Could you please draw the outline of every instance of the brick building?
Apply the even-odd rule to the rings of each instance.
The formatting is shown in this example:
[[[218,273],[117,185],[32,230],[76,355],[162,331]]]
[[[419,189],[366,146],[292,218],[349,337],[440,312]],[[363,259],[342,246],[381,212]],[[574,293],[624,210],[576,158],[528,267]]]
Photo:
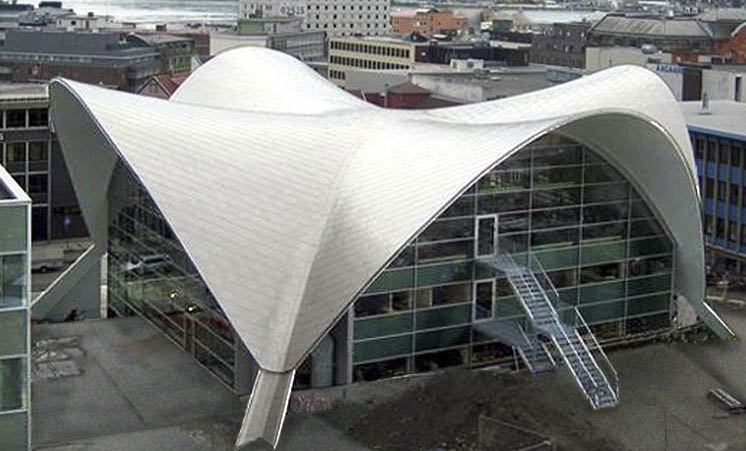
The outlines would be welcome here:
[[[93,84],[97,84],[133,92],[137,91],[150,76],[159,73],[161,68],[160,54],[155,48],[128,40],[127,34],[119,32],[71,32],[56,30],[36,30],[19,29],[6,31],[4,43],[0,50],[0,80],[19,82],[43,82],[59,76]]]
[[[585,68],[585,49],[588,37],[588,32],[591,27],[591,22],[574,22],[570,23],[556,23],[550,28],[541,33],[534,36],[530,56],[531,62],[577,68]]]
[[[391,20],[392,32],[401,35],[409,35],[413,33],[418,33],[424,36],[431,37],[436,34],[448,34],[455,33],[466,28],[468,22],[466,17],[454,14],[452,10],[440,10],[433,8],[411,10],[395,12],[391,13]]]

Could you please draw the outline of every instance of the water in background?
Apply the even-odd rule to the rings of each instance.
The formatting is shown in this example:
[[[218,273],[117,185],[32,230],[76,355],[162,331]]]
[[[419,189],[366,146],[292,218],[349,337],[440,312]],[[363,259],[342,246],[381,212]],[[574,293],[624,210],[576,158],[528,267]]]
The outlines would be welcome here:
[[[63,7],[74,9],[76,13],[81,14],[92,12],[98,15],[112,15],[119,22],[133,22],[146,24],[171,23],[192,23],[229,24],[236,21],[238,6],[238,0],[63,0]],[[527,9],[522,12],[530,19],[537,23],[548,23],[578,21],[591,16],[594,12],[586,11],[546,10],[535,10]],[[472,18],[479,13],[479,9],[456,8],[458,12]]]

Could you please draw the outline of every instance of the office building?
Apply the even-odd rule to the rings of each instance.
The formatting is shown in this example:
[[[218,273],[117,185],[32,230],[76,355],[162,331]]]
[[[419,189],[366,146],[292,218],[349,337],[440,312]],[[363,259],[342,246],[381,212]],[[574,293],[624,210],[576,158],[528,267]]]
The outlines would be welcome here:
[[[725,277],[737,285],[742,285],[746,274],[746,184],[746,171],[744,164],[746,145],[746,128],[742,119],[746,113],[746,105],[734,101],[722,100],[708,102],[705,108],[702,102],[684,102],[680,104],[686,118],[697,168],[697,174],[703,208],[702,217],[706,250],[706,260],[711,274],[719,279]]]
[[[704,300],[704,263],[696,171],[683,116],[665,84],[647,69],[630,66],[611,69],[561,86],[493,102],[424,111],[390,111],[359,100],[333,86],[294,58],[264,49],[243,48],[221,53],[189,77],[169,101],[125,94],[61,79],[52,83],[52,112],[76,191],[89,201],[81,206],[98,256],[108,251],[108,300],[113,311],[143,316],[238,393],[252,393],[236,445],[258,438],[277,444],[292,387],[342,384],[454,366],[511,365],[513,352],[530,371],[550,370],[561,359],[592,408],[613,407],[619,400],[617,375],[597,342],[668,331],[703,319],[719,336],[733,336]],[[251,70],[256,67],[278,67],[272,72]]]
[[[86,230],[56,137],[50,126],[48,114],[49,100],[46,84],[14,83],[0,83],[0,163],[29,195],[34,203],[30,217],[31,234],[34,241],[41,241],[85,237]]]
[[[390,20],[391,0],[370,0],[364,3],[353,0],[284,0],[279,2],[272,0],[239,0],[239,19],[286,17],[302,18],[305,31],[325,32],[329,37],[362,35],[367,36],[374,36],[386,34],[390,28]]]
[[[468,23],[467,18],[463,16],[454,14],[453,10],[440,10],[433,8],[424,8],[422,9],[409,10],[394,12],[391,15],[391,32],[400,35],[409,35],[413,33],[417,33],[427,37],[431,37],[437,34],[455,34],[465,29]]]

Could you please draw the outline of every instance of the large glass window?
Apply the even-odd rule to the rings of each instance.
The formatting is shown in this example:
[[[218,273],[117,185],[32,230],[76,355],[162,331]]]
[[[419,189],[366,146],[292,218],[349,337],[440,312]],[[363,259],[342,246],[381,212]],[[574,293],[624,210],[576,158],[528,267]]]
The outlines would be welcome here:
[[[601,155],[558,135],[550,135],[507,159],[471,187],[412,243],[404,259],[415,268],[403,268],[394,263],[372,284],[369,294],[355,302],[354,345],[356,359],[365,358],[356,368],[378,377],[464,364],[479,364],[513,358],[491,330],[493,322],[521,321],[525,314],[517,295],[508,280],[491,262],[497,254],[510,253],[519,264],[525,264],[527,250],[536,254],[564,303],[580,306],[593,328],[610,326],[620,334],[629,302],[637,320],[631,331],[660,326],[661,320],[642,321],[648,315],[657,317],[670,300],[670,277],[673,264],[670,241],[647,203],[617,168],[607,162]],[[474,322],[471,338],[465,325]],[[403,310],[395,308],[398,297]],[[717,187],[711,180],[713,196]]]
[[[6,128],[22,128],[26,127],[26,109],[14,109],[12,110],[7,110],[5,116],[5,124]]]

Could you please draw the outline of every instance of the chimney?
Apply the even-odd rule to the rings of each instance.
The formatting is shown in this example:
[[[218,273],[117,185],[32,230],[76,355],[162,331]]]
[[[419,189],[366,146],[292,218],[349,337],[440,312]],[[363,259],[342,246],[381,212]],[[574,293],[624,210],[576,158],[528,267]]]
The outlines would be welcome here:
[[[710,110],[709,103],[709,99],[707,93],[708,92],[703,92],[702,95],[702,100],[701,107],[698,113],[700,115],[708,115],[712,114]]]

